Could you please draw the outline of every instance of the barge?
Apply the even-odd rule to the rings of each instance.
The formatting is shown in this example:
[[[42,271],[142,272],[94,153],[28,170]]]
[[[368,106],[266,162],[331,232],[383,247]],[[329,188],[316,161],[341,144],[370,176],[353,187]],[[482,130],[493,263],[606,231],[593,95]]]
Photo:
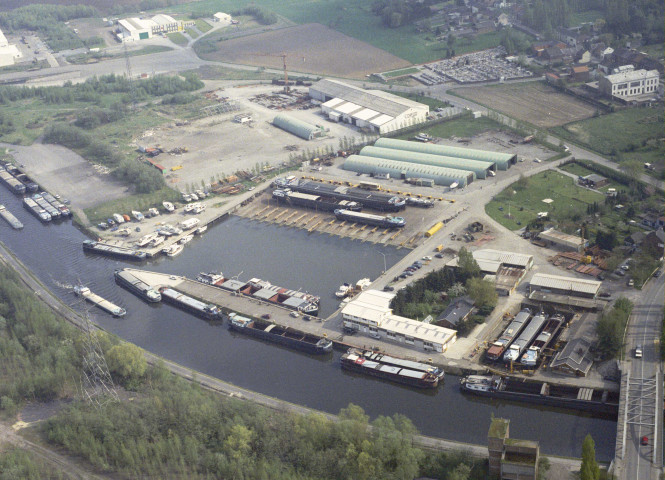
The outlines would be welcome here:
[[[399,383],[420,388],[437,388],[441,377],[433,373],[421,370],[417,370],[401,366],[397,366],[366,358],[363,351],[351,348],[341,356],[341,365],[343,369],[372,376]]]
[[[0,214],[9,224],[13,228],[18,230],[23,228],[24,226],[12,213],[7,210],[5,206],[0,204]]]
[[[147,256],[146,252],[135,250],[129,248],[111,245],[91,240],[86,240],[81,244],[84,250],[104,255],[116,257],[128,260],[139,261],[145,260]]]
[[[45,223],[50,222],[52,219],[50,214],[43,209],[31,198],[25,197],[23,200],[23,206],[31,213],[35,216],[41,221]]]
[[[526,381],[495,375],[470,375],[461,379],[461,390],[466,393],[487,397],[572,409],[614,416],[618,415],[619,397],[619,392],[614,392],[589,388],[549,384],[545,382],[536,382]]]
[[[492,344],[486,352],[485,356],[488,361],[495,361],[499,359],[512,342],[521,332],[531,317],[531,311],[527,308],[523,308],[515,317],[504,331],[497,341]]]
[[[289,204],[295,206],[300,206],[313,209],[317,211],[333,212],[337,209],[343,209],[357,212],[362,210],[362,204],[354,201],[337,199],[337,198],[291,191],[290,189],[278,189],[273,191],[272,196],[280,202]]]
[[[0,166],[0,180],[7,185],[12,192],[18,195],[26,194],[26,187],[23,183],[18,180],[8,171],[4,168]]]
[[[156,303],[161,301],[161,294],[150,285],[137,278],[126,269],[120,269],[114,271],[115,282],[141,298],[147,302]]]
[[[546,317],[542,312],[532,318],[529,323],[517,339],[510,346],[502,358],[505,363],[516,362],[519,358],[526,350],[528,346],[535,338],[545,323]]]
[[[346,221],[365,224],[382,228],[392,229],[397,228],[403,228],[405,225],[405,221],[403,217],[384,216],[352,211],[343,209],[339,209],[334,211],[336,218]]]
[[[292,191],[314,195],[327,197],[339,200],[346,200],[360,203],[363,207],[383,211],[397,212],[404,209],[406,205],[404,198],[391,194],[374,191],[370,191],[355,187],[331,184],[307,180],[299,179],[292,177],[277,178],[273,183],[278,188],[288,188]]]
[[[215,305],[205,303],[182,293],[169,287],[161,287],[159,291],[164,301],[172,304],[184,310],[210,321],[222,321],[223,319],[221,310]]]
[[[414,361],[402,358],[387,355],[369,350],[357,350],[355,351],[368,360],[397,367],[406,368],[410,370],[426,372],[434,375],[439,378],[440,381],[444,379],[445,373],[443,369],[427,363]]]
[[[47,192],[41,192],[41,196],[55,208],[61,213],[61,216],[71,217],[72,215],[71,210],[53,196]]]
[[[324,354],[332,352],[333,344],[331,340],[306,333],[287,327],[282,327],[274,324],[240,316],[232,312],[229,316],[229,328],[232,330],[291,348],[312,354]]]
[[[121,317],[126,314],[126,310],[112,303],[98,295],[90,291],[91,290],[87,287],[79,285],[74,287],[75,294],[82,297],[87,301],[116,317]]]
[[[40,194],[37,193],[32,196],[33,200],[52,217],[53,221],[61,217],[61,212],[54,207],[43,198]]]
[[[530,367],[535,367],[537,363],[540,354],[551,342],[556,335],[565,320],[565,318],[560,314],[555,314],[547,320],[541,332],[532,343],[522,357],[520,361],[523,365]]]

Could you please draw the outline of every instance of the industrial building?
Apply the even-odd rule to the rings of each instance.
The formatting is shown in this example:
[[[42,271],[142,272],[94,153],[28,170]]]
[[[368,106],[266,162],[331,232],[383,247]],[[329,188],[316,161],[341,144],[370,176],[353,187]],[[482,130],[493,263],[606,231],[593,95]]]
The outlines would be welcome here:
[[[498,294],[507,296],[513,293],[526,274],[533,267],[533,256],[531,255],[488,249],[480,249],[472,252],[473,257],[488,280],[492,280],[495,284],[496,289]],[[446,267],[457,268],[459,260],[457,256],[446,264]]]
[[[309,96],[313,99],[321,102],[322,113],[332,121],[343,122],[381,134],[400,129],[412,125],[425,122],[429,113],[429,106],[379,90],[367,90],[332,79],[323,79],[311,86],[309,90]]]
[[[449,346],[456,341],[456,331],[442,327],[421,322],[392,314],[390,303],[395,294],[373,290],[367,290],[361,293],[344,307],[342,311],[343,325],[345,329],[368,335],[373,338],[397,343],[410,347],[430,352],[444,353]]]
[[[539,443],[534,441],[514,439],[509,438],[509,426],[510,420],[506,419],[493,417],[488,433],[489,477],[504,480],[536,480],[538,476],[539,454]]]
[[[530,292],[535,292],[539,291],[548,293],[592,299],[596,298],[601,286],[601,282],[597,281],[539,273],[532,277],[529,287]]]
[[[478,161],[444,156],[387,148],[367,146],[360,151],[360,155],[401,161],[412,163],[449,168],[474,172],[477,178],[483,179],[487,177],[489,171],[496,171],[496,165],[492,163]]]
[[[517,162],[517,155],[505,153],[458,147],[439,145],[386,138],[380,138],[375,143],[375,147],[389,148],[445,156],[494,163],[499,170],[507,170],[509,167]]]
[[[588,244],[587,240],[578,236],[566,234],[551,228],[540,233],[539,238],[544,241],[557,246],[563,249],[572,250],[579,252],[583,250]]]
[[[17,46],[9,43],[4,34],[0,30],[0,67],[12,65],[19,59],[23,56]]]
[[[625,100],[629,100],[641,95],[656,94],[659,84],[659,74],[657,70],[634,70],[634,68],[629,68],[624,71],[603,77],[599,79],[598,87],[601,92],[610,97],[618,97]]]
[[[222,25],[230,25],[232,22],[232,18],[229,14],[221,12],[216,12],[213,16],[213,21],[221,24]]]
[[[355,172],[374,175],[388,174],[392,178],[400,178],[404,179],[412,177],[432,179],[436,185],[450,186],[456,183],[458,187],[463,187],[471,183],[475,178],[475,174],[472,172],[461,170],[407,162],[380,158],[356,155],[350,155],[345,161],[343,168]]]
[[[273,121],[273,125],[306,140],[311,140],[316,137],[325,136],[325,131],[321,127],[313,125],[293,117],[282,114],[278,114]]]
[[[122,42],[135,41],[149,39],[154,35],[162,33],[170,33],[184,30],[185,27],[193,25],[194,21],[183,22],[175,20],[173,17],[162,14],[158,14],[150,18],[139,18],[135,17],[118,20],[120,28],[118,35],[118,39]]]

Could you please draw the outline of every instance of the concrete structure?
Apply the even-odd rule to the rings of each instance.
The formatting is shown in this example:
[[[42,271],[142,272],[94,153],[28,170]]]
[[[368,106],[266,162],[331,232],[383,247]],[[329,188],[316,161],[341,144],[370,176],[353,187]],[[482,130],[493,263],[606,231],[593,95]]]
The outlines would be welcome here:
[[[488,432],[489,478],[497,478],[501,480],[536,480],[538,475],[539,447],[538,442],[533,441],[513,439],[509,438],[509,419],[493,418]]]
[[[474,172],[477,178],[483,179],[487,177],[489,171],[496,171],[496,165],[492,163],[446,156],[429,154],[395,149],[367,146],[360,151],[360,155],[401,161],[425,165],[429,165],[468,171]]]
[[[222,25],[230,25],[232,21],[232,17],[228,13],[218,12],[213,15],[213,21],[216,22],[220,23]]]
[[[441,313],[436,322],[441,326],[452,329],[458,329],[459,323],[467,319],[471,313],[474,305],[473,301],[466,297],[461,297],[463,298],[454,299],[445,311]]]
[[[358,295],[355,299],[349,302],[342,310],[343,325],[345,329],[364,334],[371,337],[401,344],[421,350],[442,353],[456,340],[456,331],[442,327],[436,326],[392,314],[390,303],[395,294],[373,290],[366,290]]]
[[[332,120],[348,123],[378,133],[382,134],[420,123],[425,122],[429,113],[429,106],[378,90],[367,90],[332,79],[323,79],[311,86],[309,92],[310,97],[321,102],[322,113]]]
[[[321,128],[293,117],[282,114],[278,114],[274,119],[272,124],[286,131],[306,140],[311,140],[316,137],[325,135],[325,131]]]
[[[12,65],[19,59],[23,56],[22,55],[18,48],[14,45],[9,43],[4,34],[0,30],[0,67]]]
[[[533,256],[524,254],[487,249],[472,251],[473,258],[478,264],[482,272],[487,275],[487,279],[494,281],[498,294],[507,296],[513,293],[526,274],[533,267]],[[457,256],[446,264],[447,267],[457,268],[458,264]]]
[[[344,161],[343,169],[361,173],[374,175],[379,174],[389,174],[391,178],[403,179],[410,178],[419,178],[432,179],[436,185],[450,186],[455,183],[460,187],[464,187],[475,179],[475,173],[462,170],[419,164],[387,159],[357,155],[351,155]]]
[[[393,139],[391,138],[380,138],[375,143],[374,147],[390,148],[409,151],[467,159],[480,161],[494,163],[499,170],[507,170],[509,167],[517,162],[517,155],[511,154],[474,149],[424,143]]]
[[[567,250],[573,250],[579,252],[583,250],[588,244],[587,240],[578,236],[566,234],[551,228],[540,233],[539,238],[544,241]]]
[[[529,286],[530,292],[539,291],[546,291],[556,294],[573,296],[585,298],[596,298],[601,286],[601,282],[597,281],[539,273],[536,273],[532,278]]]
[[[599,90],[606,95],[612,97],[618,97],[625,100],[629,100],[642,95],[656,95],[659,84],[659,74],[657,70],[639,70],[627,69],[618,73],[608,75],[599,79]]]

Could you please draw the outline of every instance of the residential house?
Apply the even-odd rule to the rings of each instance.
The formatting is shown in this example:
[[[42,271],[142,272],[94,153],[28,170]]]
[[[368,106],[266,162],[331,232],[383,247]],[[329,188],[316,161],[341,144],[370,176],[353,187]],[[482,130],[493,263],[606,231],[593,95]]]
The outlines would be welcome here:
[[[451,329],[457,330],[459,328],[459,324],[469,317],[473,309],[474,304],[472,300],[467,297],[462,297],[453,300],[443,313],[442,312],[435,322],[439,325]]]
[[[585,82],[589,80],[590,76],[589,68],[586,66],[573,66],[571,70],[571,75],[574,81]]]

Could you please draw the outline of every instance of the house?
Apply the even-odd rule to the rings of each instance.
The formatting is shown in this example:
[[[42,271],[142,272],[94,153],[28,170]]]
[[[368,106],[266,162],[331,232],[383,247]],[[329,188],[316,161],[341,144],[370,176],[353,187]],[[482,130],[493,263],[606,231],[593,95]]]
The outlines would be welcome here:
[[[653,251],[658,253],[656,255],[662,256],[665,245],[665,234],[662,227],[657,230],[649,232],[645,237],[642,245],[644,249]]]
[[[555,85],[559,85],[558,84],[561,79],[557,74],[549,72],[548,71],[545,75],[545,76],[547,83]]]
[[[508,15],[505,13],[501,13],[497,18],[497,24],[502,26],[506,26],[510,24],[510,21]]]
[[[641,224],[648,227],[653,228],[658,228],[660,219],[655,215],[651,213],[641,213],[643,214],[638,214],[638,218],[641,220]]]
[[[581,64],[585,64],[590,62],[592,57],[591,52],[587,49],[581,49],[577,51],[575,58],[576,62]]]
[[[609,184],[609,180],[601,175],[595,174],[591,174],[583,177],[579,176],[579,183],[584,186],[591,188],[598,188]],[[588,68],[587,73],[588,75]]]
[[[229,25],[232,23],[232,19],[231,15],[222,12],[218,12],[213,15],[213,21],[219,23],[223,25]]]
[[[626,237],[624,244],[627,246],[635,248],[641,246],[645,239],[647,235],[643,232],[637,231]]]
[[[571,69],[571,75],[574,81],[578,81],[585,82],[589,80],[589,68],[586,66],[573,66]]]
[[[552,369],[578,376],[586,376],[591,368],[593,361],[590,352],[591,342],[585,338],[575,338],[567,343],[565,347],[559,352],[550,365]]]
[[[441,326],[452,329],[458,329],[459,324],[470,316],[474,305],[473,301],[467,297],[462,297],[453,300],[444,312],[443,311],[437,319],[436,323]]]

